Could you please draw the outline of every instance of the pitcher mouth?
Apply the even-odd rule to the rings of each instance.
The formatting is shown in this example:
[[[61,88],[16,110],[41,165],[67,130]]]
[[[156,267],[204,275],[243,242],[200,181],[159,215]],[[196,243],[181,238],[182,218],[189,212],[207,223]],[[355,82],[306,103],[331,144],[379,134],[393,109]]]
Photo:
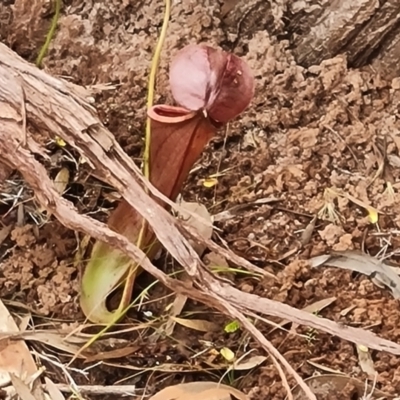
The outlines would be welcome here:
[[[185,108],[176,106],[164,105],[156,105],[149,109],[147,114],[150,119],[160,122],[169,123],[177,123],[189,120],[197,116],[207,119],[214,128],[219,129],[226,124],[213,119],[209,116],[206,110],[191,111]]]
[[[185,108],[167,105],[155,105],[149,109],[147,113],[149,118],[161,122],[172,123],[176,123],[185,121],[190,119],[198,115],[198,111],[191,111]]]

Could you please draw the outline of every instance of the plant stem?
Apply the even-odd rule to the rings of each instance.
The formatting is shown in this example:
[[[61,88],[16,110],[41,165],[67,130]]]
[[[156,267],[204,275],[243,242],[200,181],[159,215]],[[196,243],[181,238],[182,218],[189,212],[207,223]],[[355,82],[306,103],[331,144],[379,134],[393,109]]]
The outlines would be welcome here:
[[[161,52],[166,36],[171,10],[171,0],[165,0],[165,10],[163,23],[160,34],[159,38],[152,61],[149,79],[148,90],[147,105],[147,109],[149,109],[153,106],[154,98],[156,75],[160,57]],[[144,176],[148,179],[150,179],[150,164],[149,166],[150,159],[151,127],[151,122],[148,116],[146,121],[145,144],[144,155],[143,168]]]
[[[165,9],[163,23],[152,61],[149,78],[147,104],[147,110],[153,106],[154,98],[156,75],[159,63],[161,51],[165,40],[171,11],[171,0],[165,0]],[[134,283],[136,276],[136,271],[139,265],[132,264],[130,268],[126,279],[122,296],[117,313],[119,314],[126,308],[130,301]],[[151,133],[151,121],[148,116],[146,120],[145,143],[143,162],[143,172],[145,177],[150,180],[150,155]],[[147,229],[147,221],[143,218],[141,228],[137,242],[137,247],[142,248]],[[147,187],[145,189],[148,194]]]
[[[55,5],[55,13],[53,17],[49,31],[46,36],[46,39],[40,51],[36,61],[36,66],[41,69],[41,66],[43,59],[47,52],[51,41],[54,35],[57,25],[60,14],[61,8],[61,0],[56,0],[54,1]]]

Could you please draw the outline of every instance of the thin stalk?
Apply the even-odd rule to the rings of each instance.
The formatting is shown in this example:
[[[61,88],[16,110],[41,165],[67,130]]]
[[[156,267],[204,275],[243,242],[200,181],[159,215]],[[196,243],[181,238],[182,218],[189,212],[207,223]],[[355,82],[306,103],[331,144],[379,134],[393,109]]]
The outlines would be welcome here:
[[[147,102],[147,111],[153,106],[154,101],[154,97],[156,76],[162,49],[166,36],[171,10],[171,0],[165,0],[165,7],[163,23],[152,61],[149,78]],[[122,296],[118,309],[117,314],[120,314],[126,307],[130,300],[138,266],[137,264],[133,264],[129,269],[128,275],[126,279]],[[147,117],[146,122],[145,139],[145,143],[143,161],[143,173],[146,178],[150,180],[150,156],[151,134],[151,121],[149,117]],[[137,242],[137,247],[141,248],[143,244],[147,228],[147,221],[143,218],[141,228]],[[145,190],[148,193],[147,187]]]
[[[158,41],[153,58],[151,68],[149,79],[148,90],[147,105],[147,109],[149,109],[153,106],[154,98],[156,75],[159,63],[161,53],[163,45],[165,41],[171,10],[171,0],[165,0],[165,10],[163,23]],[[148,116],[146,121],[145,144],[144,155],[143,168],[144,176],[148,179],[150,179],[150,169],[149,162],[150,154],[151,132],[151,122]]]
[[[55,5],[55,13],[53,17],[49,31],[46,36],[46,39],[40,51],[36,61],[36,67],[41,68],[42,63],[43,59],[47,52],[51,41],[54,35],[56,30],[61,9],[61,0],[56,0],[54,1]]]

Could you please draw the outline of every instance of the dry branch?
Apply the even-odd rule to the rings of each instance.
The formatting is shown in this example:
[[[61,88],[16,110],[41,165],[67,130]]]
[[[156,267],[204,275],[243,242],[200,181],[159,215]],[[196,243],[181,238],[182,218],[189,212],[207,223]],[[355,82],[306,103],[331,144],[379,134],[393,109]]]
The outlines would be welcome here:
[[[37,199],[63,224],[70,229],[86,233],[121,250],[169,288],[239,319],[261,345],[275,356],[295,377],[311,398],[315,398],[304,383],[283,358],[251,323],[244,316],[254,312],[281,317],[299,324],[304,324],[374,349],[400,355],[400,345],[378,337],[372,333],[359,329],[344,326],[277,302],[239,291],[210,273],[202,264],[185,236],[204,242],[198,233],[177,221],[146,194],[142,187],[142,182],[157,196],[166,202],[171,203],[144,179],[137,168],[116,142],[113,136],[99,121],[93,109],[76,88],[50,76],[27,63],[5,46],[0,44],[0,156],[1,162],[19,171],[35,192]],[[195,286],[170,278],[154,266],[142,251],[132,244],[123,236],[111,230],[104,224],[84,215],[79,215],[72,203],[60,197],[42,164],[32,154],[44,151],[28,132],[31,127],[59,136],[76,149],[90,164],[100,178],[117,189],[128,203],[137,209],[142,216],[147,219],[158,238],[175,259],[182,264],[194,281]],[[237,256],[212,244],[213,248],[224,253],[232,261],[254,271],[263,271]]]

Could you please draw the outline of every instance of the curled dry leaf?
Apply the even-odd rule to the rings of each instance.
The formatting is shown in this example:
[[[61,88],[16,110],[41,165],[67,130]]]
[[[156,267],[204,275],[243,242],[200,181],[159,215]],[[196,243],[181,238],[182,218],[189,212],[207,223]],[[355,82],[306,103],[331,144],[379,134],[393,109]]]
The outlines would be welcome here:
[[[198,45],[189,45],[180,50],[172,61],[170,69],[170,84],[173,97],[181,106],[194,111],[205,110],[213,121],[225,123],[236,117],[247,108],[254,94],[254,80],[252,72],[245,62],[237,56],[204,44]],[[183,76],[188,78],[182,80]]]
[[[170,386],[162,390],[148,400],[226,400],[249,400],[248,396],[238,390],[226,385],[220,384],[213,382],[190,382],[192,383],[187,383]]]
[[[267,360],[267,356],[252,356],[236,362],[235,361],[233,368],[235,370],[249,370],[255,368]]]

